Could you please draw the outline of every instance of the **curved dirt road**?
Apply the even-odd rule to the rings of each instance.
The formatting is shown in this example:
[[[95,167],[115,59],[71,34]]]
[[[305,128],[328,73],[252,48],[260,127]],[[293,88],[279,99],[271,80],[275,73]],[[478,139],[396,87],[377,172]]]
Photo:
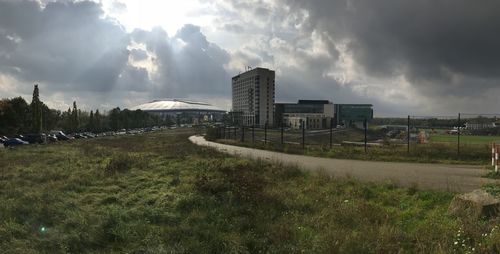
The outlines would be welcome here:
[[[391,182],[403,186],[411,186],[416,184],[418,188],[425,189],[431,189],[458,192],[468,192],[481,187],[481,185],[488,183],[495,183],[500,184],[500,181],[491,179],[481,178],[488,172],[479,166],[433,164],[411,163],[381,162],[337,159],[325,158],[288,154],[222,144],[206,141],[202,136],[192,136],[188,139],[195,144],[202,146],[212,147],[222,152],[233,155],[256,159],[263,159],[290,165],[295,165],[303,169],[315,171],[320,170],[337,177],[352,177],[361,181],[368,182],[380,182],[384,183]]]

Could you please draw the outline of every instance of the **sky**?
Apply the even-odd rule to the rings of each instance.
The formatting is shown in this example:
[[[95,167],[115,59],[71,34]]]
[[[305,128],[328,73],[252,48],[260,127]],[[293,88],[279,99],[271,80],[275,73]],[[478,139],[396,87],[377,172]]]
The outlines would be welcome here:
[[[76,100],[80,108],[89,110],[132,107],[152,100],[166,98],[186,98],[208,102],[228,110],[231,106],[231,77],[243,72],[247,66],[269,68],[276,71],[276,102],[294,102],[300,99],[326,99],[338,103],[372,103],[376,116],[433,115],[455,115],[459,113],[500,113],[500,0],[475,1],[463,0],[241,0],[174,0],[170,1],[148,0],[0,0],[0,99],[21,96],[30,101],[34,83],[39,84],[42,100],[51,107],[65,110]]]

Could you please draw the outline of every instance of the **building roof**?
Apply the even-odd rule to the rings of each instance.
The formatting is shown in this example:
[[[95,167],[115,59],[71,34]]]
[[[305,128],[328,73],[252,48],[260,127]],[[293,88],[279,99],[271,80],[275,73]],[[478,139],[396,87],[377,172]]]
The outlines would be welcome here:
[[[298,100],[298,104],[330,104],[332,103],[328,100]]]
[[[274,73],[275,71],[270,69],[259,67],[255,67],[257,68],[251,68],[242,73],[240,73],[232,78],[232,80],[236,80],[241,77],[239,76],[244,76],[248,74],[256,73],[269,72]]]
[[[154,111],[194,111],[223,112],[227,112],[222,109],[207,103],[201,102],[192,101],[180,99],[168,99],[166,100],[157,100],[144,104],[131,108],[131,110]]]

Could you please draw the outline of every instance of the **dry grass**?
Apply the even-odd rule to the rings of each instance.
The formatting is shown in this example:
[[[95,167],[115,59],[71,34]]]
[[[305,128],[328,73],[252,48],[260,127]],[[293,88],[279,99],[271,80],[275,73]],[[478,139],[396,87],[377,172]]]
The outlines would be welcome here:
[[[292,167],[234,158],[189,144],[187,137],[193,133],[189,130],[176,130],[145,135],[86,140],[43,146],[31,146],[13,150],[0,151],[0,249],[3,253],[279,253],[469,253],[473,247],[476,253],[498,253],[500,240],[499,220],[461,220],[448,216],[446,211],[453,194],[441,192],[422,191],[415,188],[397,188],[393,185],[362,184],[352,180],[333,179],[323,174],[309,174]]]

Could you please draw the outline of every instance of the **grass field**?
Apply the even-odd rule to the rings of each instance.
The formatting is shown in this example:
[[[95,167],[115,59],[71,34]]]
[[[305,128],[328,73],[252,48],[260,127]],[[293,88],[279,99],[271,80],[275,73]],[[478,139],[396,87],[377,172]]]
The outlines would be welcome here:
[[[254,148],[288,153],[331,158],[379,161],[398,162],[433,163],[459,164],[480,165],[487,166],[491,161],[491,148],[487,145],[462,145],[460,155],[457,154],[457,148],[456,144],[447,143],[411,144],[410,150],[408,154],[406,145],[387,145],[368,148],[366,154],[364,147],[356,146],[334,146],[331,148],[327,145],[316,145],[306,144],[305,149],[303,149],[301,144],[286,144],[282,145],[278,142],[270,143],[258,142],[252,143],[251,141],[241,142],[237,140],[220,139],[216,142]]]
[[[353,180],[332,179],[325,175],[305,173],[295,168],[225,156],[206,148],[197,147],[186,140],[193,131],[180,129],[145,135],[107,138],[0,150],[0,253],[472,253],[494,253],[500,251],[500,221],[468,218],[460,219],[448,216],[447,209],[453,193],[423,191],[416,188],[398,188],[389,183],[384,185],[361,184]]]
[[[500,136],[478,136],[466,135],[462,135],[461,134],[460,139],[461,144],[469,144],[476,145],[474,144],[484,145],[488,145],[494,142],[500,144]],[[437,134],[435,135],[431,135],[430,138],[430,142],[445,143],[455,143],[455,145],[458,141],[457,135],[449,135],[443,134],[441,135]]]
[[[471,136],[465,135],[461,136],[460,155],[457,150],[457,136],[441,133],[431,135],[430,142],[425,144],[418,144],[412,141],[409,154],[405,142],[394,143],[389,141],[380,143],[382,145],[369,147],[366,154],[364,147],[338,146],[344,141],[363,142],[364,134],[361,130],[349,129],[334,132],[332,140],[335,145],[330,149],[329,142],[330,138],[329,131],[312,131],[306,132],[305,143],[305,150],[302,146],[302,132],[290,131],[284,133],[285,144],[281,145],[281,132],[277,130],[269,130],[267,136],[268,143],[264,143],[265,136],[263,130],[255,130],[255,142],[252,142],[252,136],[251,129],[245,131],[245,142],[241,142],[241,132],[233,132],[224,139],[217,140],[224,143],[296,154],[301,154],[313,156],[347,159],[405,162],[433,163],[489,165],[491,158],[491,151],[490,142],[500,137],[482,136]],[[368,132],[368,142],[382,139],[379,132]],[[213,132],[206,137],[212,140],[217,139],[217,135]]]

